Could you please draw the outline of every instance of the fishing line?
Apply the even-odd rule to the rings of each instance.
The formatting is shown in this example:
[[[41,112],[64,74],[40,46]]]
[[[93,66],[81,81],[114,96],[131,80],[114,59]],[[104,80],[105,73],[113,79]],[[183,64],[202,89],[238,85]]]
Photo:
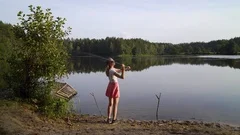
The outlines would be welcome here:
[[[104,57],[94,54],[85,52],[81,52],[87,54],[91,56],[97,57],[105,61],[109,60],[108,59]],[[115,63],[120,65],[122,64],[115,61]]]

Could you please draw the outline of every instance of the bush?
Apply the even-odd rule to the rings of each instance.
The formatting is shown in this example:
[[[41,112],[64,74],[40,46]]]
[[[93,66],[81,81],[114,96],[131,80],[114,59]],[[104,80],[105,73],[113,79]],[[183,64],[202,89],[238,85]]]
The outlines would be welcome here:
[[[68,114],[69,110],[69,106],[70,108],[68,101],[64,99],[62,99],[50,97],[48,100],[46,100],[45,104],[40,104],[39,111],[43,113],[43,114],[48,116],[51,117],[62,117]]]
[[[66,19],[52,16],[52,13],[50,9],[42,10],[40,6],[34,7],[31,5],[29,6],[30,14],[24,14],[20,11],[18,15],[20,22],[13,27],[14,33],[17,39],[19,39],[19,43],[13,45],[13,52],[11,56],[8,60],[10,64],[11,70],[9,73],[8,83],[11,90],[13,90],[16,96],[26,101],[35,101],[34,103],[39,107],[40,111],[47,115],[56,117],[65,115],[68,110],[68,105],[66,100],[62,99],[57,99],[52,97],[51,93],[55,80],[62,77],[67,73],[66,66],[68,55],[67,51],[63,44],[63,39],[71,32],[71,27],[64,31],[64,26]]]

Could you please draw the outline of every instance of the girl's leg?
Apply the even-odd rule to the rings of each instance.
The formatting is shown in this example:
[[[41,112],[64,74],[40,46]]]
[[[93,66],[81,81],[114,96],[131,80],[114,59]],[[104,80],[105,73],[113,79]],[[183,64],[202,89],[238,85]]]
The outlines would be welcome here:
[[[108,111],[108,119],[111,118],[112,110],[113,102],[113,98],[109,97]]]
[[[118,108],[119,98],[113,98],[113,120],[116,120],[117,118],[117,114]]]

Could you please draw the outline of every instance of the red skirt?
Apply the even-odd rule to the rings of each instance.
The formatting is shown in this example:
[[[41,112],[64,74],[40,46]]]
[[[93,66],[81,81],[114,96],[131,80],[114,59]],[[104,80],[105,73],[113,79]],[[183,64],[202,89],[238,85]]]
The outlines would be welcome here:
[[[106,92],[106,96],[112,98],[119,98],[120,96],[119,86],[118,82],[109,82]]]

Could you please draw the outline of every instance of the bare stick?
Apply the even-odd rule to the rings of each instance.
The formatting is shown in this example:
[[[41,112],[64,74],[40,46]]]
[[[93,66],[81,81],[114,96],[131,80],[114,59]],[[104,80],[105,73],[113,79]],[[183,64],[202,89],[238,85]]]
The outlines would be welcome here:
[[[160,92],[159,96],[155,94],[158,101],[156,113],[156,120],[158,120],[158,113],[160,102],[161,94]]]
[[[101,116],[102,116],[101,110],[100,110],[97,102],[95,97],[94,93],[90,93],[90,95],[92,95],[95,101],[95,103]]]
[[[78,100],[79,107],[79,111],[81,115],[82,114],[81,107],[81,103],[80,105],[81,101],[80,103],[80,97]]]

